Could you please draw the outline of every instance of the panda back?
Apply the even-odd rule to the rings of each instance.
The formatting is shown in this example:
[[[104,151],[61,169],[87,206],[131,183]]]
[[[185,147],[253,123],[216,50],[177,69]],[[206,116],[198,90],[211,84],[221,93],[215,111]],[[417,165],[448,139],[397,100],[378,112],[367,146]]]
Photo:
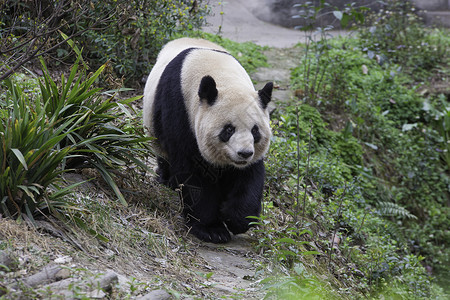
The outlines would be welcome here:
[[[162,74],[170,62],[176,58],[180,53],[187,49],[194,48],[213,49],[219,51],[226,52],[226,50],[220,46],[212,42],[203,39],[185,38],[179,38],[181,39],[174,40],[166,44],[160,52],[157,58],[156,62],[149,75],[146,82],[143,101],[144,101],[143,116],[144,126],[147,132],[151,136],[155,136],[153,125],[153,109],[157,87],[160,81]],[[180,60],[181,65],[184,60]]]

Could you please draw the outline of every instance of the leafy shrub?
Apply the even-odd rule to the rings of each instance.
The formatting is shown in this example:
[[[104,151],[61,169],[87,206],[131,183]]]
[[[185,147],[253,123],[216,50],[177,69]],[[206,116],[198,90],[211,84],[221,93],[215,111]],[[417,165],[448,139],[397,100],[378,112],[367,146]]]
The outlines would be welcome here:
[[[387,59],[412,69],[416,72],[421,73],[434,67],[437,63],[441,62],[447,49],[441,41],[444,37],[437,35],[433,35],[422,25],[422,21],[418,15],[418,11],[414,7],[410,1],[403,1],[389,0],[383,2],[384,6],[382,9],[368,17],[370,26],[361,31],[361,44],[370,57],[378,55],[380,60]]]
[[[140,80],[149,73],[157,54],[163,45],[176,34],[200,28],[205,22],[204,16],[208,13],[208,8],[204,1],[198,0],[169,0],[157,1],[151,0],[137,1],[133,0],[113,2],[107,1],[96,1],[92,4],[95,15],[101,16],[106,11],[114,11],[112,17],[113,24],[100,31],[90,30],[76,40],[84,50],[85,56],[93,67],[97,68],[108,61],[112,63],[114,74],[124,78],[126,83],[132,79]],[[82,28],[86,24],[82,22],[77,25],[76,31]]]
[[[309,88],[319,92],[310,104],[314,106],[323,105],[323,113],[327,114],[327,110],[332,110],[340,113],[343,109],[363,117],[359,120],[371,120],[362,113],[373,114],[375,109],[397,124],[400,129],[403,124],[415,122],[422,112],[422,101],[415,91],[405,86],[405,77],[400,73],[401,69],[398,65],[390,65],[380,66],[375,59],[370,59],[354,41],[349,40],[329,41],[326,50],[320,49],[320,57],[316,60],[304,56],[302,65],[293,69],[291,82],[294,88],[301,88],[306,79],[303,65],[308,61],[311,69],[320,74],[320,80],[314,81],[315,85]],[[314,51],[309,56],[316,56]],[[361,105],[368,106],[363,108]]]
[[[366,279],[357,280],[362,289],[368,288],[377,296],[385,295],[403,296],[407,298],[427,298],[436,292],[422,264],[431,266],[445,278],[446,271],[441,266],[448,262],[448,233],[449,221],[442,216],[448,215],[448,166],[441,163],[442,148],[446,147],[441,129],[445,122],[444,107],[448,106],[445,98],[428,103],[412,84],[417,78],[405,71],[411,70],[393,62],[397,61],[365,50],[361,40],[340,39],[311,45],[300,65],[292,70],[291,82],[303,103],[294,103],[282,108],[273,117],[274,135],[267,160],[268,181],[271,191],[282,191],[282,203],[275,202],[287,212],[301,211],[297,206],[305,194],[306,203],[307,225],[323,213],[322,224],[347,241],[338,248],[356,264],[356,268],[363,273]],[[334,248],[323,243],[328,250],[332,261]],[[338,195],[344,185],[346,192],[342,199]],[[390,290],[385,287],[391,281],[395,287]],[[321,239],[313,237],[317,246]],[[448,41],[441,47],[450,46]],[[356,280],[346,276],[346,280]]]
[[[62,182],[60,176],[64,171],[61,167],[66,160],[74,156],[74,147],[70,145],[59,147],[60,142],[77,126],[76,116],[63,120],[58,119],[57,117],[47,118],[45,114],[46,103],[41,102],[39,98],[34,99],[28,98],[25,92],[20,87],[9,80],[5,80],[2,88],[7,90],[5,101],[0,101],[0,109],[7,115],[0,120],[0,212],[7,216],[18,218],[26,216],[32,220],[35,213],[49,210],[53,212],[60,206],[60,202],[50,201],[49,189],[58,189],[58,184]]]
[[[63,198],[69,191],[71,187],[61,188],[61,174],[73,168],[96,168],[114,191],[122,203],[126,204],[124,197],[115,182],[112,170],[133,164],[145,169],[148,167],[141,161],[149,152],[148,143],[149,137],[145,137],[141,127],[125,119],[132,117],[126,107],[137,98],[116,101],[113,95],[107,99],[93,85],[105,66],[89,76],[85,75],[85,70],[78,73],[78,59],[68,78],[62,76],[60,87],[51,79],[44,65],[44,82],[39,84],[39,93],[32,92],[30,98],[17,84],[10,80],[5,80],[2,88],[5,92],[5,98],[0,101],[0,111],[7,116],[1,119],[0,128],[1,145],[0,150],[1,185],[0,194],[0,212],[13,217],[20,217],[23,212],[30,218],[37,213],[57,213],[58,209],[70,206]]]
[[[306,268],[301,263],[297,263],[293,268],[295,273],[289,276],[279,276],[272,278],[265,279],[263,282],[264,286],[267,291],[266,298],[269,299],[284,299],[288,300],[313,299],[342,299],[341,295],[338,295],[316,277],[308,272]]]
[[[63,32],[83,48],[84,57],[94,71],[107,62],[111,62],[106,79],[117,85],[117,79],[137,84],[148,74],[161,47],[177,33],[182,33],[200,28],[205,22],[204,17],[210,10],[203,0],[168,0],[156,1],[152,0],[112,1],[85,0],[63,1],[57,4],[52,1],[41,2],[9,0],[1,4],[0,14],[1,18],[0,27],[1,46],[4,60],[0,61],[0,73],[21,65],[31,59],[45,54],[47,64],[56,65],[74,62],[74,56],[70,47],[66,46],[63,40],[57,33]]]
[[[140,96],[116,101],[117,91],[109,91],[102,93],[100,88],[93,87],[95,82],[106,67],[104,64],[95,72],[87,77],[85,69],[78,71],[79,65],[78,59],[72,68],[67,80],[62,76],[60,89],[46,71],[44,75],[44,83],[40,85],[43,101],[46,105],[46,111],[47,117],[57,117],[61,119],[67,119],[76,116],[78,127],[67,135],[65,139],[60,142],[61,146],[73,145],[78,155],[67,160],[66,164],[68,168],[94,168],[98,170],[104,179],[108,183],[122,203],[127,204],[115,181],[111,170],[133,164],[147,170],[146,164],[142,161],[145,155],[149,153],[149,138],[145,136],[142,127],[137,119],[133,120],[129,108],[131,108],[130,103],[142,97]]]
[[[447,165],[450,169],[450,143],[448,142],[450,139],[450,106],[444,94],[439,94],[436,100],[431,103],[428,101],[424,103],[423,108],[425,114],[424,118],[433,125],[433,127],[439,135],[438,140],[440,145],[439,152],[441,152],[441,158]]]

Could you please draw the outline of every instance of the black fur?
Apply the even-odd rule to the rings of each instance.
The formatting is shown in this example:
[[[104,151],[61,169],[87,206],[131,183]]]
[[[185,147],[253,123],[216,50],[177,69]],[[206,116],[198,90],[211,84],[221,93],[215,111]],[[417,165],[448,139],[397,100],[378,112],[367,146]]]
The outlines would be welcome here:
[[[261,104],[264,110],[265,109],[266,109],[269,102],[270,102],[272,94],[273,87],[273,83],[272,82],[268,82],[262,89],[258,91],[259,96],[261,100]]]
[[[216,88],[216,84],[214,80],[211,76],[207,75],[209,76],[204,76],[201,81],[198,93],[200,100],[206,100],[209,105],[212,106],[217,98],[218,92]]]
[[[224,126],[224,127],[220,133],[218,137],[219,137],[220,141],[224,142],[225,143],[229,141],[232,136],[235,132],[235,128],[233,125],[229,124],[228,124]]]
[[[259,130],[259,127],[256,125],[255,124],[251,131],[252,135],[253,135],[254,141],[255,144],[259,142],[261,139],[261,134]]]
[[[191,233],[204,241],[216,243],[228,242],[231,238],[229,231],[235,234],[246,232],[251,221],[247,216],[258,216],[261,209],[261,200],[265,173],[263,161],[261,160],[244,169],[238,169],[233,167],[223,168],[216,168],[203,159],[199,151],[197,143],[189,124],[187,112],[181,90],[181,68],[186,57],[194,49],[190,48],[182,52],[168,64],[161,77],[157,87],[154,105],[154,126],[156,138],[162,148],[167,154],[167,160],[158,157],[158,167],[159,181],[173,188],[181,188],[181,193],[184,206],[184,214]]]

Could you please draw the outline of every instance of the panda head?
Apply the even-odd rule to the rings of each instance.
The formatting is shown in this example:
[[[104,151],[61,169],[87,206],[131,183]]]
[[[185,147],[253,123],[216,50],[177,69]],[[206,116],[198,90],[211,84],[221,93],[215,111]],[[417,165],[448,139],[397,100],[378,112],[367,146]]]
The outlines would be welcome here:
[[[238,89],[225,86],[217,87],[214,79],[210,76],[204,76],[201,81],[198,92],[199,100],[199,108],[195,117],[195,134],[201,155],[210,163],[220,167],[233,166],[237,168],[244,168],[263,158],[269,147],[271,134],[269,114],[267,106],[271,99],[273,84],[269,82],[258,92],[253,89],[243,88]]]

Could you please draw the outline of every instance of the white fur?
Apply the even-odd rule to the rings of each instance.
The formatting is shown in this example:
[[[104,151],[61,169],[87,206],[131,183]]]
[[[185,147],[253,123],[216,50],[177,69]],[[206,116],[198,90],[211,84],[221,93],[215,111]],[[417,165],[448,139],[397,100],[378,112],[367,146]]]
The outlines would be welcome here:
[[[143,103],[144,101],[143,116],[144,126],[150,136],[154,136],[152,121],[153,109],[153,104],[158,83],[161,76],[167,65],[182,51],[192,47],[214,49],[222,51],[226,51],[224,48],[209,41],[201,39],[185,38],[179,38],[181,39],[173,40],[165,45],[158,55],[156,62],[147,79],[144,91],[144,96]]]
[[[209,41],[188,38],[184,38],[168,43],[159,54],[157,62],[151,72],[146,84],[144,94],[144,125],[152,136],[152,112],[155,92],[158,81],[167,64],[183,50],[193,47],[203,48],[191,52],[186,58],[182,67],[181,78],[182,91],[187,109],[191,129],[194,133],[202,156],[209,162],[217,166],[225,166],[232,165],[239,168],[243,168],[261,159],[268,150],[271,133],[268,110],[261,107],[260,100],[250,78],[242,66],[230,55],[221,52],[208,50],[212,49],[226,51],[221,47]],[[215,81],[219,96],[211,107],[206,101],[200,101],[198,94],[201,79],[209,74]],[[237,129],[228,142],[224,143],[220,141],[218,137],[222,129],[227,124],[232,124]],[[254,125],[258,125],[261,135],[261,141],[255,144],[251,131]],[[255,154],[245,160],[236,153],[240,151],[251,151]]]

